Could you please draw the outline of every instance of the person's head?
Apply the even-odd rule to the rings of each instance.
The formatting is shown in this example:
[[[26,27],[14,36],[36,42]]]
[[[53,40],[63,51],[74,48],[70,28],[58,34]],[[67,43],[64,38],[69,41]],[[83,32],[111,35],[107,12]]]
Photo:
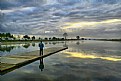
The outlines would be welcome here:
[[[43,42],[41,41],[40,41],[41,43]]]

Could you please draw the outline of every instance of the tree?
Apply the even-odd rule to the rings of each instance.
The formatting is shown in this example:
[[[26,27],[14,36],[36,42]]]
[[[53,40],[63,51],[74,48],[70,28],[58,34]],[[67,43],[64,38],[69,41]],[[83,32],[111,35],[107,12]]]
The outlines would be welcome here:
[[[61,40],[64,40],[64,38],[61,38]]]
[[[14,38],[14,36],[12,34],[8,33],[0,33],[0,37],[2,41],[2,39],[9,40],[11,39],[9,38]]]
[[[11,34],[10,38],[14,38],[13,34],[12,36]]]
[[[76,37],[79,41],[80,37],[80,36],[76,36]]]
[[[20,35],[18,35],[18,40],[20,40]]]
[[[38,39],[41,40],[40,36]]]
[[[51,40],[51,38],[48,39]]]
[[[32,40],[35,40],[35,36],[34,37],[33,35]]]
[[[6,37],[11,37],[11,34],[10,33],[6,33]]]
[[[56,40],[58,38],[54,37],[53,36],[52,40]]]
[[[23,36],[24,39],[29,39],[31,38],[27,35]]]
[[[66,38],[68,35],[69,34],[65,33],[63,35],[66,41]]]
[[[85,38],[81,38],[81,40],[85,40]]]
[[[6,36],[6,34],[4,33],[0,33],[0,37],[3,38],[7,37]]]
[[[45,36],[45,40],[48,40],[47,36],[46,38]]]
[[[0,36],[2,39],[2,34],[0,32]]]

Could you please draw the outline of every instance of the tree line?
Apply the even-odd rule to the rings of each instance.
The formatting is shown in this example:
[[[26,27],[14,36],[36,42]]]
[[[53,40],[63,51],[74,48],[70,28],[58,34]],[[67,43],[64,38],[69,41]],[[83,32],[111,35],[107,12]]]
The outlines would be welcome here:
[[[62,34],[64,36],[62,38],[54,37],[50,37],[40,38],[42,37],[36,38],[38,37],[34,36],[25,35],[21,37],[20,35],[16,36],[16,37],[10,33],[0,33],[0,41],[5,40],[26,40],[24,41],[31,40],[80,40],[80,36],[76,36],[75,39],[67,39],[68,34],[66,32]],[[84,40],[84,38],[81,38],[81,40]]]
[[[15,39],[15,37],[10,33],[0,33],[0,40],[6,40]]]
[[[42,38],[39,37],[38,39],[34,36],[30,37],[29,35],[24,35],[23,38],[25,40],[64,40],[64,38],[51,37],[47,38],[48,37]]]

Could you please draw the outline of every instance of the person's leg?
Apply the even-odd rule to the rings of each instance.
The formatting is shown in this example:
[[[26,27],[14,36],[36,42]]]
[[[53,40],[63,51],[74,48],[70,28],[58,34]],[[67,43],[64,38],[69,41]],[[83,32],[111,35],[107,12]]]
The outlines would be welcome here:
[[[40,49],[40,55],[43,55],[43,49]]]
[[[40,49],[40,55],[42,55],[42,49]]]
[[[41,48],[40,50],[40,56],[41,54]]]
[[[41,54],[43,55],[43,54],[43,48],[41,52],[42,52]]]

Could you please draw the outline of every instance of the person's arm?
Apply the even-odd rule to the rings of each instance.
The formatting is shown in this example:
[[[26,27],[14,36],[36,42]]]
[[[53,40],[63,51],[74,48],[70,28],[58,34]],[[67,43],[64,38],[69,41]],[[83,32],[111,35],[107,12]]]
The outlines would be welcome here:
[[[43,43],[43,47],[44,49],[44,45]]]
[[[40,48],[40,43],[38,45]]]

